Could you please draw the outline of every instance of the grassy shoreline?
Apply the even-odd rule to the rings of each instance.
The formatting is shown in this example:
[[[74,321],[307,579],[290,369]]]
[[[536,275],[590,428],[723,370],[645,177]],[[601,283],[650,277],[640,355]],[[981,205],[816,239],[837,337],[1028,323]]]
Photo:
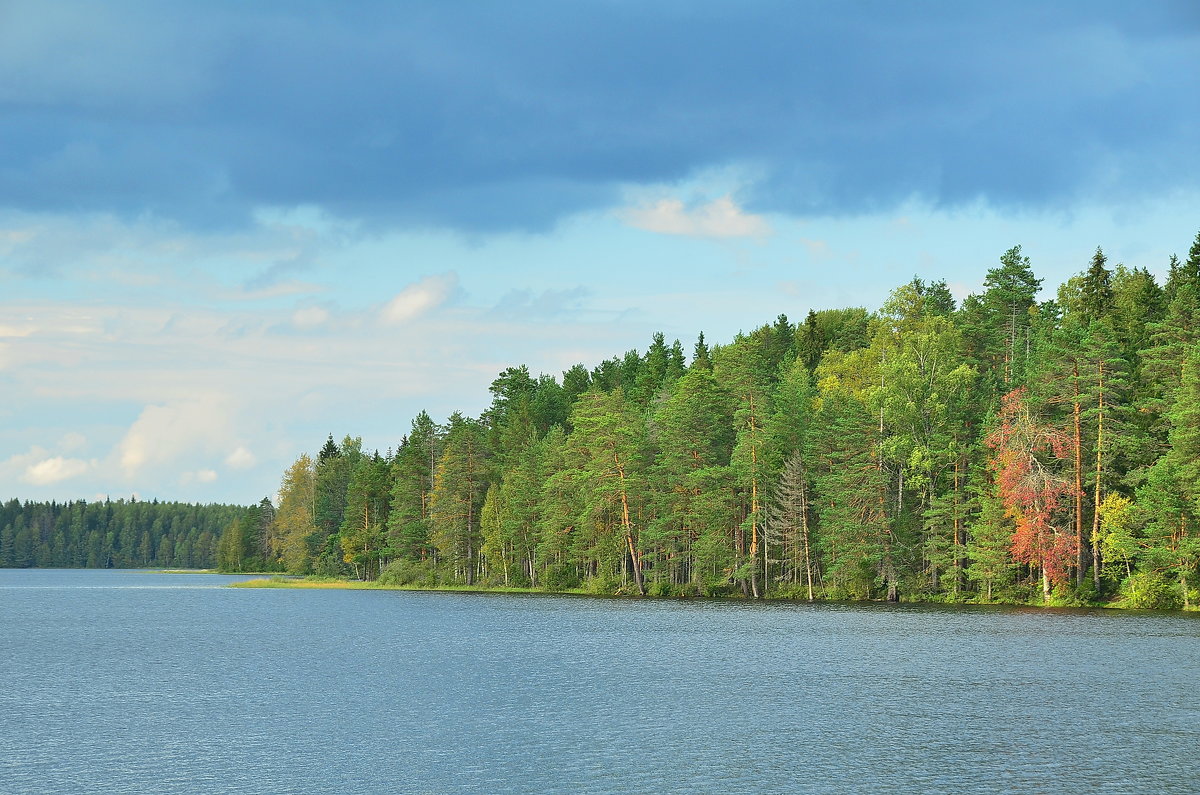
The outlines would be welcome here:
[[[644,596],[622,593],[596,593],[582,588],[556,591],[548,591],[540,588],[451,585],[432,586],[409,584],[381,584],[377,582],[323,577],[292,577],[275,575],[228,584],[232,588],[246,588],[336,590],[362,590],[505,594],[567,595],[606,598],[673,599],[677,600],[704,599],[735,602],[754,601],[809,603],[806,599],[789,596],[769,596],[760,601],[738,596]],[[1031,607],[1057,609],[1075,609],[1144,610],[1123,605],[1119,602],[1084,604],[1074,604],[1010,601],[975,602],[971,601],[953,602],[932,600],[910,599],[899,602],[905,605],[991,607]],[[1152,610],[1146,612],[1200,612],[1195,608],[1186,611],[1179,608]],[[846,604],[844,600],[818,599],[811,603]],[[852,602],[858,604],[886,604],[882,599]]]
[[[547,591],[537,588],[467,586],[430,586],[383,584],[377,582],[345,579],[316,578],[273,576],[232,583],[227,586],[233,588],[331,589],[336,590],[438,591],[466,593],[507,593],[592,595],[581,589],[566,591]]]

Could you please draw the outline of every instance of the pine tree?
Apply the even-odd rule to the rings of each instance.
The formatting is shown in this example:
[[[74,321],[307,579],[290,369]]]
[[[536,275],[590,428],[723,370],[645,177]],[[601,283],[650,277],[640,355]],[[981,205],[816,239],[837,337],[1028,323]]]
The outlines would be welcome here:
[[[732,397],[734,424],[736,434],[730,464],[742,502],[741,513],[743,517],[734,543],[738,558],[738,571],[736,577],[754,598],[762,597],[769,566],[768,551],[761,538],[763,506],[769,487],[766,422],[773,412],[770,399],[773,376],[778,372],[778,365],[773,365],[764,348],[762,335],[739,336],[733,344],[720,349],[714,359],[714,374],[721,385]]]
[[[361,456],[355,466],[348,484],[343,522],[340,528],[339,539],[343,554],[343,561],[353,567],[356,577],[369,580],[377,576],[391,554],[386,545],[385,529],[387,525],[389,504],[389,491],[388,484],[389,464],[376,452],[374,456]]]
[[[1035,277],[1029,258],[1023,254],[1020,246],[1014,246],[1000,257],[1000,267],[989,270],[985,278],[982,300],[986,319],[981,351],[985,359],[989,360],[998,384],[1006,391],[1023,382],[1031,347],[1031,311],[1043,280]]]
[[[967,555],[971,564],[967,572],[968,578],[983,587],[984,602],[992,602],[997,589],[1009,585],[1012,580],[1014,565],[1011,554],[1015,526],[993,481],[985,476],[980,476],[972,486],[977,493],[980,510],[970,524],[970,535],[967,547]]]
[[[812,442],[811,455],[815,478],[815,502],[820,524],[821,567],[829,595],[838,598],[869,599],[877,583],[884,585],[890,600],[897,599],[897,574],[890,559],[891,529],[885,509],[887,484],[879,467],[875,418],[865,405],[844,391],[823,389]]]
[[[424,560],[430,552],[431,514],[432,495],[437,466],[441,453],[441,430],[423,410],[412,422],[410,432],[403,440],[391,466],[390,504],[387,522],[387,545],[394,556],[411,561]]]
[[[594,389],[581,396],[572,413],[571,422],[575,429],[569,440],[583,510],[577,523],[590,531],[595,562],[612,574],[614,564],[632,576],[637,593],[645,594],[639,527],[636,521],[644,502],[645,438],[644,423],[620,391],[604,392]]]
[[[657,527],[652,529],[670,584],[677,586],[690,583],[701,591],[712,586],[698,580],[700,570],[695,563],[694,546],[703,533],[718,533],[731,523],[730,516],[714,516],[711,511],[715,501],[724,502],[709,490],[728,488],[728,465],[734,436],[727,396],[720,390],[711,370],[695,367],[676,382],[654,416],[654,438],[658,448],[656,480],[661,483]]]
[[[479,515],[488,485],[487,472],[488,467],[484,428],[479,422],[456,412],[449,419],[442,455],[438,463],[430,504],[431,540],[437,551],[439,561],[449,569],[455,581],[474,585],[478,571],[480,543],[479,532]]]
[[[804,458],[800,451],[794,451],[785,461],[766,512],[765,531],[784,551],[781,562],[786,565],[780,579],[804,587],[808,602],[814,599],[814,582],[819,575],[815,559],[815,547],[812,523],[812,490]]]

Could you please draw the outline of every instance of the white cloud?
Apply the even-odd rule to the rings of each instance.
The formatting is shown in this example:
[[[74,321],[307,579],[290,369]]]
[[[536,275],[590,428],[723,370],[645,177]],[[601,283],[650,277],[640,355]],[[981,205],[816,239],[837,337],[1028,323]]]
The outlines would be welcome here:
[[[229,467],[235,469],[247,469],[254,466],[257,461],[256,457],[253,453],[243,446],[238,446],[235,450],[228,455],[225,460],[225,464]]]
[[[0,323],[0,337],[20,338],[28,336],[33,333],[34,327],[29,325],[19,326]]]
[[[405,287],[394,297],[383,306],[380,315],[381,321],[389,326],[404,323],[414,319],[445,303],[450,297],[458,286],[458,277],[454,272],[427,277]]]
[[[323,325],[330,319],[330,312],[322,307],[314,306],[299,308],[292,314],[292,322],[295,327],[303,329],[314,328]]]
[[[680,199],[662,199],[648,206],[625,208],[618,213],[625,223],[636,228],[661,234],[698,237],[763,237],[772,233],[771,228],[763,217],[744,212],[729,195],[688,209]]]
[[[168,464],[183,456],[199,453],[211,453],[227,444],[230,436],[230,419],[224,400],[218,397],[203,400],[197,400],[168,405],[147,405],[118,444],[115,451],[119,467],[127,479],[137,478],[148,467]]]
[[[73,478],[85,473],[91,468],[91,464],[81,459],[57,457],[48,458],[30,465],[26,469],[20,480],[35,486],[44,486]]]
[[[16,454],[0,462],[0,482],[7,480],[16,480],[36,486],[44,486],[71,479],[95,469],[97,465],[97,461],[88,461],[78,458],[64,457],[61,453],[56,454],[38,445],[34,445],[25,453]],[[66,449],[74,434],[68,434],[59,448]]]

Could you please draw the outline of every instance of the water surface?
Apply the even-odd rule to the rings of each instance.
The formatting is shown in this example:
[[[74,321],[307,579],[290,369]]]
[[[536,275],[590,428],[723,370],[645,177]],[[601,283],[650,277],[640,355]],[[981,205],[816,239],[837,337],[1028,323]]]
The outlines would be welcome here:
[[[102,571],[0,570],[0,793],[384,792],[1049,792],[1180,793],[1200,790],[1200,705],[1193,668],[1200,657],[1200,624],[1193,615],[1107,611],[782,604],[367,591],[226,589],[224,576]]]

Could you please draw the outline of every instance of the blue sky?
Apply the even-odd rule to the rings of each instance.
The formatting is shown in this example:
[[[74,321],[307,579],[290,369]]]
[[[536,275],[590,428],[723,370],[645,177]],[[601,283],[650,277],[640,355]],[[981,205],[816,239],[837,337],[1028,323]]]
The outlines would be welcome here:
[[[367,448],[395,446],[417,410],[481,412],[492,377],[512,363],[551,373],[644,346],[658,329],[690,346],[699,331],[718,342],[784,314],[800,320],[811,307],[878,306],[891,289],[913,277],[945,278],[960,297],[974,291],[1005,249],[1020,243],[1049,288],[1085,268],[1097,245],[1115,261],[1163,274],[1170,253],[1184,254],[1200,226],[1200,106],[1194,86],[1200,60],[1200,12],[1194,3],[707,2],[335,3],[9,2],[0,2],[0,498],[59,499],[129,496],[247,503],[275,493],[283,467],[333,434],[361,435]]]

